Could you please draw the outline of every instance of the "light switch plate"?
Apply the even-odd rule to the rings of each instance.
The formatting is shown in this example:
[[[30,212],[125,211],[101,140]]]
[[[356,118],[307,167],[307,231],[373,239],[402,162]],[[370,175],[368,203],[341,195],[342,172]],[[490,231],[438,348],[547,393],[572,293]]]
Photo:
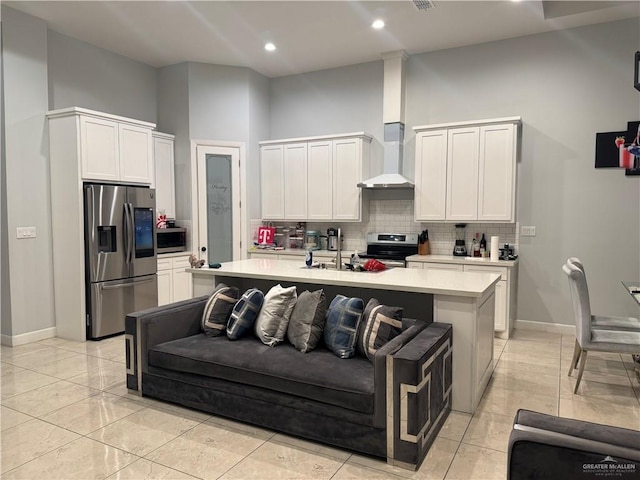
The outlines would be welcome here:
[[[35,238],[36,236],[36,227],[17,227],[16,231],[17,237],[18,239]]]
[[[535,237],[536,235],[536,227],[534,226],[522,226],[521,229],[521,236],[528,236]]]

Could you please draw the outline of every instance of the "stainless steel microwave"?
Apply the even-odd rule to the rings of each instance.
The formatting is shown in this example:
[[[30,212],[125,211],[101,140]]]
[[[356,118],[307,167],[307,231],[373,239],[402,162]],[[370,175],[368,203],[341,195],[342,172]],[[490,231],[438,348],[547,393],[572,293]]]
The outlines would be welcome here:
[[[160,254],[186,251],[187,247],[187,238],[186,240],[187,232],[185,227],[178,227],[174,228],[156,229],[157,245],[157,253]]]

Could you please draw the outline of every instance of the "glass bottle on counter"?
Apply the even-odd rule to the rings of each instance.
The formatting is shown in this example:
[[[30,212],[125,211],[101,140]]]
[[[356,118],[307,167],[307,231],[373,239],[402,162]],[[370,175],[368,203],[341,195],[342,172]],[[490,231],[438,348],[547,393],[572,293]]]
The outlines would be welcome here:
[[[487,257],[488,255],[487,251],[486,244],[485,234],[483,232],[480,242],[480,256],[483,257]]]
[[[475,257],[480,257],[480,250],[479,233],[476,233],[474,238],[472,242],[472,256]]]

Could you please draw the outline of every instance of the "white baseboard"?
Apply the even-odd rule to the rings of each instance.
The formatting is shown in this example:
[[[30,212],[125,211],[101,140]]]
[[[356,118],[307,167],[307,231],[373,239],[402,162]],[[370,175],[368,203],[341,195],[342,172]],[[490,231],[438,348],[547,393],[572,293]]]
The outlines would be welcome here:
[[[525,330],[532,330],[552,333],[556,333],[564,335],[571,335],[575,336],[575,325],[559,324],[516,319],[515,322],[514,328]]]
[[[0,344],[8,346],[18,346],[50,338],[56,337],[57,330],[56,326],[48,328],[13,336],[7,335],[0,335]]]

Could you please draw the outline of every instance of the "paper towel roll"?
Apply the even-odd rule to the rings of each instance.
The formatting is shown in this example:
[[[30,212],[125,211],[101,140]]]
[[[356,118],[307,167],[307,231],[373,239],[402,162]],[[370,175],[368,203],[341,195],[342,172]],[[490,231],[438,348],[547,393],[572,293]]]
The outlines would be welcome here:
[[[495,261],[499,260],[499,236],[491,236],[490,247],[490,260]]]

